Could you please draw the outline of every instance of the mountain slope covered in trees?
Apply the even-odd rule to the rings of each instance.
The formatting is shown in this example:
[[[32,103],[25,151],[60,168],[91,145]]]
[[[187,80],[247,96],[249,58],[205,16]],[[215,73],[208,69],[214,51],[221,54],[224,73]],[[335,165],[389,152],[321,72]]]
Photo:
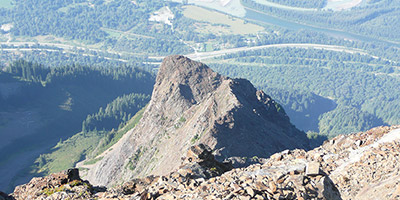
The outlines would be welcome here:
[[[296,122],[304,131],[315,131],[330,137],[340,134],[367,130],[375,126],[386,124],[400,124],[399,111],[400,105],[395,101],[400,95],[397,90],[400,86],[398,63],[365,55],[314,49],[282,48],[267,49],[234,54],[224,56],[224,62],[210,61],[215,69],[230,76],[247,78],[260,88],[264,89],[267,93],[271,90],[271,96],[283,105],[293,120],[301,120]],[[307,112],[299,119],[299,114],[310,107],[322,109]],[[316,105],[315,95],[325,100],[321,101]],[[309,117],[315,115],[316,121]],[[305,126],[311,123],[312,126]]]
[[[91,67],[76,65],[49,68],[38,64],[19,60],[12,63],[5,71],[0,73],[0,88],[2,105],[0,130],[4,143],[0,146],[1,152],[0,172],[3,180],[0,188],[5,188],[21,182],[28,177],[32,176],[29,167],[39,155],[46,152],[59,141],[65,139],[82,130],[82,123],[92,132],[96,130],[103,131],[124,126],[129,119],[148,102],[148,96],[151,92],[154,79],[152,74],[133,66]],[[11,164],[20,163],[17,168]],[[106,137],[105,133],[100,137]],[[26,154],[28,150],[32,154]]]

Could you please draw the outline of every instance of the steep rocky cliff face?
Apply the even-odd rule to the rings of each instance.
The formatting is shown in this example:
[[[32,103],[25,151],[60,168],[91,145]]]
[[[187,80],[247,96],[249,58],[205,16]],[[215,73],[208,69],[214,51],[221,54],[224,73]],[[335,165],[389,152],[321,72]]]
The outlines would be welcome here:
[[[308,140],[303,132],[301,132],[292,125],[282,108],[278,104],[262,91],[257,91],[249,81],[241,79],[233,79],[219,75],[204,64],[196,62],[182,56],[170,56],[165,58],[159,70],[151,100],[139,124],[129,132],[116,144],[102,155],[102,160],[91,166],[81,166],[89,169],[84,177],[95,185],[103,185],[108,186],[130,180],[135,177],[143,177],[147,175],[164,175],[177,169],[181,163],[181,159],[192,145],[202,143],[210,147],[221,161],[230,157],[267,157],[276,152],[296,148],[309,149]]]

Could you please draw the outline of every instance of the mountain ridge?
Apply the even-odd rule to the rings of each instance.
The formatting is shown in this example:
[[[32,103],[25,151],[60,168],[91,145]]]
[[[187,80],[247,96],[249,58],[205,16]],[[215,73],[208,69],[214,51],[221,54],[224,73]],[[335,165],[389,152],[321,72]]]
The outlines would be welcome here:
[[[86,178],[94,184],[111,186],[119,181],[129,180],[134,177],[142,177],[148,175],[163,175],[178,168],[180,159],[186,152],[189,147],[195,144],[204,143],[212,148],[218,160],[222,161],[231,157],[264,157],[285,149],[302,148],[309,149],[309,144],[305,133],[298,130],[292,125],[283,110],[278,104],[262,91],[257,91],[249,81],[242,79],[232,79],[220,75],[203,64],[178,55],[166,57],[160,68],[156,81],[151,100],[144,113],[142,119],[137,126],[106,153],[102,160],[89,167]]]
[[[170,56],[164,60],[149,103],[140,122],[118,142],[103,154],[103,158],[92,166],[88,172],[81,167],[84,177],[90,181],[82,180],[78,169],[71,169],[44,177],[34,178],[28,183],[17,187],[11,195],[0,193],[0,199],[133,199],[287,199],[331,199],[335,200],[350,199],[400,199],[400,168],[398,160],[400,145],[400,126],[378,127],[365,132],[361,132],[348,135],[340,135],[327,141],[322,145],[307,152],[308,143],[300,144],[304,132],[297,130],[290,122],[284,111],[265,93],[254,88],[249,81],[242,79],[231,79],[215,73],[205,65],[181,56]],[[263,155],[261,159],[253,157],[259,163],[240,168],[234,168],[235,163],[229,162],[246,155]],[[297,141],[300,149],[294,149],[293,141]],[[200,136],[195,135],[201,132]]]

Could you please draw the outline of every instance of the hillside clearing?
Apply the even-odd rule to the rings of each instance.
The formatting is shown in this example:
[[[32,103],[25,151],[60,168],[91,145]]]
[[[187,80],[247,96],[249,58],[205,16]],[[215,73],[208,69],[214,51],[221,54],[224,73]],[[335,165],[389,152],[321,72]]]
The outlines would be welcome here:
[[[220,33],[228,31],[232,34],[254,34],[263,30],[264,28],[260,26],[251,23],[247,23],[247,22],[241,19],[220,13],[215,11],[211,11],[200,7],[194,6],[184,6],[184,11],[183,13],[185,17],[202,22],[206,22],[212,24],[207,28],[212,28],[210,32],[216,33]],[[197,31],[203,31],[206,29],[198,28]]]
[[[0,3],[0,8],[12,8],[13,7],[12,2],[12,0],[1,0]]]
[[[188,0],[188,3],[191,4],[199,6],[205,7],[225,13],[227,13],[234,16],[240,17],[244,17],[246,14],[246,12],[243,6],[240,1],[242,0]],[[182,3],[182,0],[166,0],[169,1],[181,3]]]
[[[361,0],[328,0],[326,7],[323,8],[326,9],[331,9],[335,11],[345,10],[350,9],[358,5],[363,1]]]

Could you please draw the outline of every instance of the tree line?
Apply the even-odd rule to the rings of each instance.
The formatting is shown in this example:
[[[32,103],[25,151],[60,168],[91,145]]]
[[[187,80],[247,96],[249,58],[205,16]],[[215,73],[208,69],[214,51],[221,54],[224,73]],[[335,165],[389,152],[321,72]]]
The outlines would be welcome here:
[[[315,8],[320,9],[326,6],[327,2],[327,0],[300,0],[296,1],[288,0],[269,0],[269,1],[280,4],[294,7],[309,8]]]

